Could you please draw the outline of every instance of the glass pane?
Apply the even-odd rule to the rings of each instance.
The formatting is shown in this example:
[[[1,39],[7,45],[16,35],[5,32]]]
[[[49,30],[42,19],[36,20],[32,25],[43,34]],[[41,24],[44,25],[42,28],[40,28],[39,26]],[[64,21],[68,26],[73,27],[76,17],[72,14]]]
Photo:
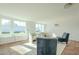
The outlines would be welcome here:
[[[1,24],[1,26],[2,34],[6,34],[10,33],[10,20],[6,19],[2,19]]]
[[[41,32],[41,24],[39,24],[39,32]]]
[[[44,32],[44,25],[40,24],[36,24],[36,32]]]
[[[14,33],[25,33],[26,23],[21,21],[14,21]]]
[[[39,24],[36,24],[36,32],[39,32]]]
[[[41,28],[42,28],[41,31],[44,32],[44,25],[42,25]]]

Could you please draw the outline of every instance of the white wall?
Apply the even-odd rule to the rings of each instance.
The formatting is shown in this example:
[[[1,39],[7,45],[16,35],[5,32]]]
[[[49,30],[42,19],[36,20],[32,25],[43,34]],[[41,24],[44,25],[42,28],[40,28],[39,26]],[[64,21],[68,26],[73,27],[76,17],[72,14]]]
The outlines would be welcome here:
[[[46,30],[51,34],[52,33],[56,33],[56,35],[61,36],[62,36],[63,32],[67,32],[70,33],[70,39],[73,40],[79,40],[79,19],[75,18],[77,19],[71,19],[73,18],[69,19],[64,19],[60,20],[62,19],[52,21],[52,23],[48,23]],[[59,26],[55,26],[54,24],[59,24]]]
[[[0,37],[0,45],[3,44],[14,42],[19,41],[25,40],[28,41],[27,38],[27,36],[11,36],[7,37]]]

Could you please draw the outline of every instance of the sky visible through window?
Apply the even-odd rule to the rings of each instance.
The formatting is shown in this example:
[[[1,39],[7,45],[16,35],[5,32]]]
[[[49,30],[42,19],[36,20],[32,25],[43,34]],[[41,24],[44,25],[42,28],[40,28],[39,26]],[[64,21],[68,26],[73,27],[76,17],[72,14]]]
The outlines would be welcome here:
[[[2,19],[2,25],[6,25],[5,24],[10,22],[10,21],[6,19]]]
[[[14,27],[14,32],[16,33],[25,32],[26,27],[26,23],[22,21],[14,21],[14,25],[13,23]]]
[[[44,32],[44,25],[42,24],[36,24],[36,32]]]
[[[13,22],[19,26],[26,26],[25,22],[17,21],[15,21]]]
[[[7,34],[11,32],[13,26],[13,31],[14,33],[18,33],[22,32],[25,33],[26,26],[26,22],[20,21],[16,21],[14,20],[12,24],[14,25],[11,25],[11,20],[7,19],[2,19],[1,22],[1,33],[3,34]]]
[[[10,20],[6,19],[2,19],[1,23],[2,27],[1,25],[1,30],[3,34],[10,33]]]

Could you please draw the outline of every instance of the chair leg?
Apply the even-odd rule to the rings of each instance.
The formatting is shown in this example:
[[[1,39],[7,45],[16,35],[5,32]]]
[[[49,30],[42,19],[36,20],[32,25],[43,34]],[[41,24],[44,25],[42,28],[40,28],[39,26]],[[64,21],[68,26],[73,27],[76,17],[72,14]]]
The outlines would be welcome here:
[[[68,42],[65,43],[68,44]]]

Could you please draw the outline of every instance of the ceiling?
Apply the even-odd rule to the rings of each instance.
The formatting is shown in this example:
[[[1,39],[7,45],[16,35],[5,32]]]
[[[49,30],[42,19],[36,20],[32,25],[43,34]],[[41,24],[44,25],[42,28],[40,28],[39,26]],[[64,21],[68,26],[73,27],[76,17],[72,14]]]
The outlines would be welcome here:
[[[0,15],[8,16],[11,17],[23,20],[32,21],[43,22],[47,23],[45,22],[51,22],[55,20],[59,20],[59,21],[64,19],[68,20],[66,19],[74,19],[72,18],[76,19],[74,18],[79,18],[78,14],[79,16],[79,4],[77,4],[79,3],[75,4],[69,8],[65,9],[64,8],[65,3],[12,3],[14,4],[10,3],[9,4],[7,3],[3,3],[5,4],[1,3],[0,6]]]

